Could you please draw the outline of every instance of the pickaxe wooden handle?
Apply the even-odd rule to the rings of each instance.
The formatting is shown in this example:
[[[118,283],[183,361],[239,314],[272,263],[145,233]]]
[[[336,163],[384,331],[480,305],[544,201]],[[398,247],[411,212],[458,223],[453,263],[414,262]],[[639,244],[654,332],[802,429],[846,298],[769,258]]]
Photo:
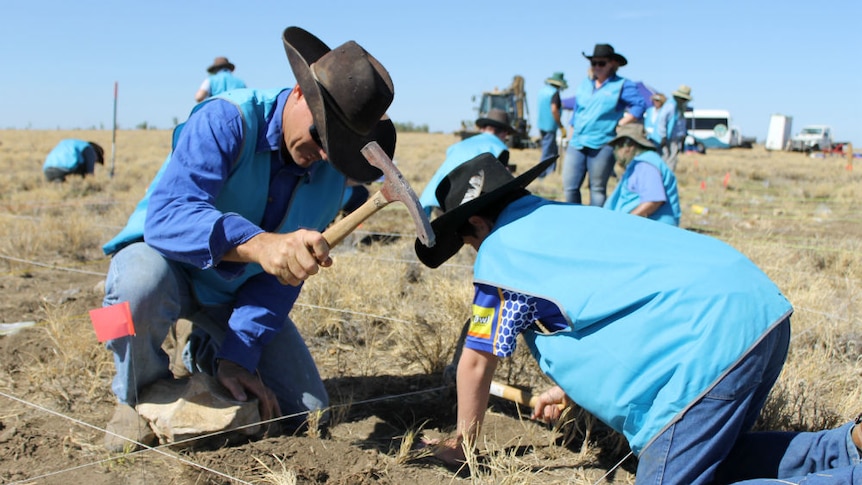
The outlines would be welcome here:
[[[531,408],[534,408],[538,400],[538,396],[533,396],[531,392],[495,381],[492,381],[490,387],[490,394]],[[565,404],[560,403],[556,406],[561,410],[565,408]]]
[[[405,204],[413,220],[416,227],[417,236],[422,243],[429,247],[434,245],[434,234],[427,216],[413,190],[388,156],[376,142],[372,141],[363,147],[361,151],[370,164],[380,169],[384,175],[383,187],[358,208],[326,229],[323,234],[330,247],[334,247],[359,226],[362,222],[393,201],[400,201]]]

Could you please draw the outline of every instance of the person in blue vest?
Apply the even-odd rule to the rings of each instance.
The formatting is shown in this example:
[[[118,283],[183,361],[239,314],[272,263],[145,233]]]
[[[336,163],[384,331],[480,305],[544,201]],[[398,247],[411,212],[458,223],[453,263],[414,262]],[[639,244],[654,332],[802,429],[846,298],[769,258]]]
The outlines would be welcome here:
[[[645,111],[643,124],[647,138],[653,142],[658,147],[662,147],[662,139],[667,137],[666,126],[663,130],[660,126],[659,118],[667,99],[665,95],[661,93],[655,93],[650,98],[652,105]]]
[[[688,103],[693,100],[691,93],[691,87],[684,85],[680,85],[678,89],[672,93],[672,100],[669,100],[663,108],[667,129],[667,142],[662,145],[662,156],[668,166],[672,171],[676,170],[679,154],[683,151],[685,140],[687,136],[687,124],[684,115],[687,109]]]
[[[604,207],[611,210],[627,213],[678,226],[681,215],[676,177],[663,161],[652,141],[646,138],[642,125],[634,123],[617,128],[617,134],[609,143],[612,148],[616,161],[624,171],[614,191],[606,201]]]
[[[580,188],[585,178],[589,175],[590,205],[601,207],[605,201],[608,181],[613,171],[614,161],[612,151],[607,144],[614,135],[616,127],[642,119],[647,106],[635,83],[618,75],[617,70],[627,64],[627,59],[618,53],[608,44],[596,44],[592,55],[581,54],[590,61],[589,74],[577,88],[571,123],[571,136],[563,161],[562,178],[565,201],[578,204],[582,201]]]
[[[206,69],[209,75],[202,83],[195,95],[195,99],[198,103],[210,97],[234,89],[241,89],[247,87],[244,81],[239,78],[233,73],[236,66],[225,57],[216,57],[212,65]]]
[[[134,409],[140,390],[159,379],[171,378],[169,359],[160,346],[179,318],[191,320],[194,329],[182,357],[187,370],[214,375],[237,401],[258,400],[262,421],[283,415],[297,416],[283,424],[302,427],[305,413],[328,407],[328,397],[311,355],[289,314],[304,281],[332,264],[329,245],[320,233],[334,218],[340,208],[347,178],[363,183],[378,179],[383,173],[365,160],[360,151],[369,141],[376,141],[391,158],[395,152],[395,127],[385,114],[394,97],[392,80],[383,65],[355,41],[349,41],[332,50],[318,38],[299,27],[288,27],[283,34],[283,45],[297,84],[289,89],[236,89],[197,104],[186,121],[175,129],[171,152],[121,232],[102,247],[112,257],[105,285],[104,307],[128,301],[137,335],[107,341],[107,348],[113,352],[116,374],[111,387],[119,402],[106,430],[105,446],[112,450],[123,450],[129,437],[144,444],[149,437]]]
[[[563,72],[556,72],[545,80],[545,84],[539,92],[538,99],[538,117],[537,122],[541,138],[541,161],[551,157],[556,158],[559,154],[559,149],[557,141],[557,131],[560,130],[563,139],[567,138],[567,131],[561,119],[562,107],[560,92],[568,87]],[[539,176],[544,178],[556,169],[556,162],[545,172]]]
[[[43,174],[48,182],[64,182],[69,175],[79,175],[83,178],[94,173],[96,163],[104,165],[104,149],[95,142],[76,139],[66,139],[60,141],[48,154],[43,165]]]
[[[849,422],[835,429],[816,432],[754,432],[750,431],[782,369],[789,346],[792,307],[776,285],[747,257],[718,239],[645,219],[602,209],[547,200],[530,194],[525,188],[552,162],[548,159],[515,178],[489,154],[482,154],[454,169],[437,189],[444,213],[431,222],[437,243],[428,249],[417,240],[414,247],[420,261],[431,268],[439,267],[467,244],[475,249],[472,317],[457,368],[457,428],[453,438],[423,441],[438,458],[452,465],[466,461],[464,447],[478,444],[492,379],[499,360],[513,355],[519,334],[542,369],[557,385],[538,395],[532,418],[556,421],[562,412],[558,405],[572,401],[626,437],[638,463],[636,484],[696,484],[729,483],[749,479],[781,478],[797,484],[791,477],[806,477],[806,483],[861,483],[860,425]],[[764,480],[744,483],[776,483]]]
[[[441,207],[435,193],[440,182],[448,173],[461,164],[481,153],[491,153],[498,159],[503,166],[508,166],[509,150],[505,140],[515,131],[511,124],[508,113],[504,110],[495,108],[490,110],[486,116],[478,118],[475,123],[479,130],[479,134],[467,138],[448,147],[445,160],[432,176],[424,188],[419,198],[420,203],[427,215],[431,216],[433,209]]]

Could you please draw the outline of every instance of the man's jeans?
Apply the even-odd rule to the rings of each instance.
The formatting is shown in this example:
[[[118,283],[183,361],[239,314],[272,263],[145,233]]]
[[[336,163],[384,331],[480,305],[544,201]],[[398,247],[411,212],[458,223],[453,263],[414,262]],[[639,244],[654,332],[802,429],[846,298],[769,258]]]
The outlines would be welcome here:
[[[133,405],[138,401],[138,392],[156,380],[173,378],[169,368],[169,358],[161,346],[172,325],[180,318],[189,318],[194,324],[194,340],[200,344],[194,353],[194,371],[203,370],[213,375],[215,353],[228,327],[227,322],[231,311],[230,307],[203,307],[194,299],[187,270],[178,263],[168,260],[144,243],[134,243],[122,249],[112,258],[106,281],[106,295],[102,304],[107,306],[126,301],[130,304],[136,335],[112,340],[107,343],[107,348],[113,352],[116,372],[111,388],[121,403]],[[304,341],[291,320],[287,318],[281,331],[265,347],[257,370],[264,384],[276,394],[283,415],[290,415],[328,407],[328,397],[312,357]],[[306,416],[300,416],[289,424],[300,424]]]
[[[541,155],[540,162],[559,155],[559,149],[556,138],[557,132],[556,130],[552,131],[540,131],[541,139]],[[539,175],[539,178],[543,178],[553,173],[556,168],[557,162],[553,162],[543,173]]]
[[[787,353],[790,331],[789,320],[785,320],[774,329],[697,403],[687,411],[683,417],[657,437],[641,454],[637,471],[636,484],[699,484],[743,482],[753,484],[779,483],[832,484],[858,484],[862,478],[859,454],[850,436],[853,423],[831,430],[816,432],[750,432],[774,383],[780,374]]]
[[[605,145],[598,149],[588,148],[576,148],[570,143],[566,151],[563,163],[562,176],[563,189],[566,202],[581,204],[580,186],[589,172],[590,205],[601,207],[605,201],[608,181],[613,170],[614,161],[613,150],[609,145]]]

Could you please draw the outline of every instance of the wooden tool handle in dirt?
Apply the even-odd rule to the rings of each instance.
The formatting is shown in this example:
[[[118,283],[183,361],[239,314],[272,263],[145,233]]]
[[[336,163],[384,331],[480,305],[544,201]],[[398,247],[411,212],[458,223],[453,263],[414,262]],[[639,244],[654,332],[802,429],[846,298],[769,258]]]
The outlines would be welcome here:
[[[339,244],[348,235],[352,232],[364,221],[372,215],[390,203],[381,191],[378,191],[358,208],[333,224],[322,233],[324,237],[331,248]]]
[[[538,400],[538,396],[533,396],[531,392],[527,391],[495,381],[492,381],[490,387],[490,394],[532,408],[534,408]],[[565,404],[560,403],[556,406],[561,410],[565,408]]]

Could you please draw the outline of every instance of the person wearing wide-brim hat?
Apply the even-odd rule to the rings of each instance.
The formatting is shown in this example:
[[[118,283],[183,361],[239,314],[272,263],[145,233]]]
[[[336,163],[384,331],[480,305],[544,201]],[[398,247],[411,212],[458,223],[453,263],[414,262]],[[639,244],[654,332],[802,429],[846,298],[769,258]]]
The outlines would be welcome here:
[[[576,404],[625,437],[637,461],[637,483],[734,483],[753,478],[786,478],[788,483],[814,482],[851,484],[859,474],[862,425],[849,421],[836,428],[817,432],[755,432],[751,430],[782,368],[788,351],[792,306],[773,282],[748,258],[719,239],[614,211],[546,200],[525,190],[551,160],[544,161],[515,178],[486,153],[455,168],[441,183],[437,191],[444,213],[430,222],[437,242],[431,249],[415,241],[417,258],[431,268],[444,264],[466,244],[475,249],[471,317],[458,362],[456,432],[450,439],[422,441],[436,457],[453,465],[463,464],[481,438],[481,428],[489,400],[491,383],[500,360],[514,355],[518,342],[526,344],[541,369],[556,385],[536,396],[531,417],[556,422],[563,414],[559,405]],[[775,483],[771,479],[750,483]]]
[[[420,204],[429,216],[441,206],[436,196],[436,192],[438,185],[448,173],[461,164],[482,153],[489,153],[495,156],[503,166],[513,169],[508,163],[510,154],[507,139],[515,130],[511,123],[509,115],[505,110],[494,108],[475,120],[475,124],[479,129],[479,133],[462,140],[448,147],[446,151],[446,156],[444,160],[426,184],[419,198]]]
[[[546,79],[545,84],[538,92],[538,109],[537,126],[539,130],[541,150],[540,160],[559,156],[559,146],[557,140],[557,131],[560,130],[562,139],[567,138],[567,132],[562,120],[562,102],[560,91],[567,89],[568,85],[563,72],[555,72]],[[540,177],[547,176],[555,170],[557,164],[553,164]]]
[[[230,90],[246,88],[245,82],[234,74],[235,66],[225,57],[220,56],[215,58],[212,65],[207,68],[209,75],[202,83],[195,95],[195,99],[198,103],[209,97],[217,95]]]
[[[613,154],[607,143],[614,135],[616,127],[640,120],[648,107],[635,83],[616,74],[619,68],[628,64],[628,60],[609,44],[595,44],[592,54],[582,53],[590,63],[588,75],[576,88],[575,103],[571,120],[571,135],[563,161],[562,177],[565,200],[572,203],[582,204],[580,188],[589,173],[589,204],[595,206],[602,206],[605,200],[608,181],[613,171]]]
[[[79,175],[83,178],[94,173],[96,164],[104,164],[104,149],[95,142],[76,139],[63,139],[48,154],[43,165],[43,174],[48,182],[64,182],[69,175]]]
[[[613,192],[606,201],[604,208],[647,218],[675,226],[679,225],[681,214],[677,184],[677,180],[673,172],[664,162],[653,141],[647,138],[643,125],[635,122],[618,128],[616,135],[609,143],[612,148],[616,162],[622,167],[623,172]]]
[[[689,102],[693,100],[691,93],[692,90],[690,86],[684,84],[679,86],[677,90],[673,91],[671,95],[672,99],[668,101],[664,108],[665,117],[668,130],[668,139],[666,144],[662,145],[662,157],[670,169],[675,172],[680,154],[683,150],[685,139],[688,133],[688,129],[685,114]]]
[[[351,40],[332,49],[315,36],[299,27],[288,27],[280,40],[297,83],[290,88],[232,90],[197,104],[186,121],[175,129],[172,151],[123,230],[102,249],[112,256],[106,284],[105,307],[128,301],[137,336],[107,341],[107,348],[115,353],[116,374],[112,388],[119,402],[104,443],[112,450],[122,449],[127,441],[116,436],[146,439],[134,408],[140,390],[169,373],[160,344],[180,316],[191,321],[194,329],[182,356],[190,371],[213,374],[235,400],[258,399],[261,418],[267,420],[284,414],[298,417],[282,421],[289,430],[301,425],[307,412],[327,408],[328,396],[310,353],[289,316],[303,281],[332,264],[329,245],[321,233],[339,212],[346,181],[366,182],[377,179],[381,173],[361,155],[360,148],[375,140],[390,158],[394,156],[396,132],[386,113],[394,97],[393,81],[384,66],[359,44]]]

